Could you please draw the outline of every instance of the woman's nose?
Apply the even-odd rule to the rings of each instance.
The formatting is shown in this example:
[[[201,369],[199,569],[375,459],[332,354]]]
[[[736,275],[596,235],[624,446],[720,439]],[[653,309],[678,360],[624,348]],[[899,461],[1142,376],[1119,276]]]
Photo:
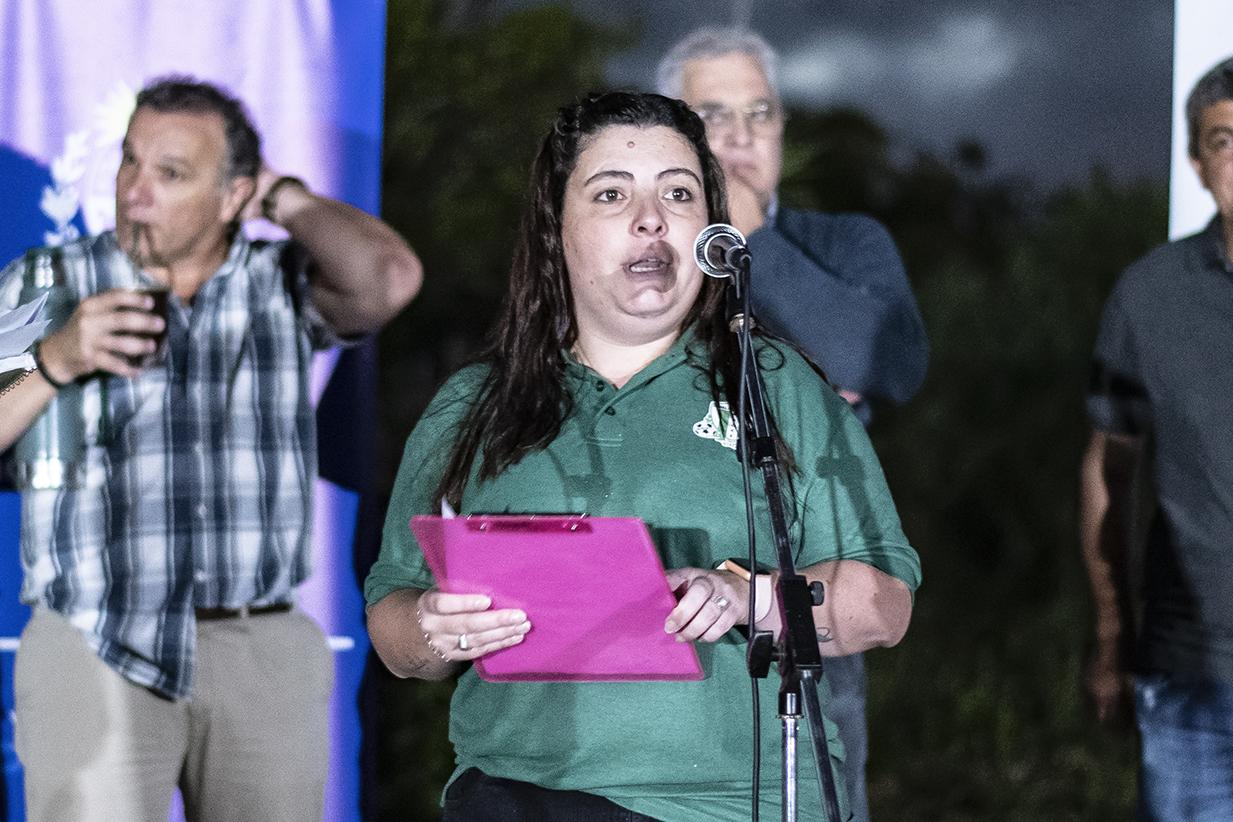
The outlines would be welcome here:
[[[658,199],[649,199],[639,210],[634,223],[634,230],[636,234],[649,234],[655,236],[660,236],[666,231],[667,225]]]

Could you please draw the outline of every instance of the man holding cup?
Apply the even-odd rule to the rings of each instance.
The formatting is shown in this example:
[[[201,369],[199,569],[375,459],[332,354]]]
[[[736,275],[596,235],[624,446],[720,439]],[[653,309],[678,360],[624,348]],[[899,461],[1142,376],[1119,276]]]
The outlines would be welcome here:
[[[141,92],[124,141],[116,188],[117,229],[59,247],[32,251],[0,272],[0,305],[15,304],[33,266],[49,268],[78,301],[70,316],[35,348],[37,373],[10,390],[3,410],[26,429],[67,386],[82,391],[86,439],[81,477],[56,487],[23,489],[23,599],[35,606],[15,663],[16,747],[25,769],[28,819],[166,819],[173,787],[181,787],[189,818],[310,819],[322,816],[332,659],[319,627],[293,607],[294,589],[308,573],[316,442],[308,379],[312,351],[376,330],[411,300],[421,283],[420,261],[397,234],[377,218],[312,193],[298,178],[276,176],[261,164],[259,138],[238,101],[213,85],[177,76],[156,81]],[[249,242],[238,229],[242,220],[263,216],[289,231],[289,241]]]

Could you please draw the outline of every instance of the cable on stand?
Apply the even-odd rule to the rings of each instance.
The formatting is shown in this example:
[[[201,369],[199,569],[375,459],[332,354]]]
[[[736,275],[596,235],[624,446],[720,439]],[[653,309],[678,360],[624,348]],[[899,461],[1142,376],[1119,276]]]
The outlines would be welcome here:
[[[739,455],[746,470],[757,468],[763,478],[778,569],[774,585],[782,628],[778,640],[769,632],[752,631],[747,648],[747,663],[751,678],[765,679],[773,662],[781,678],[778,705],[782,726],[782,819],[786,822],[797,822],[797,731],[802,712],[810,733],[816,773],[826,820],[840,822],[838,800],[818,691],[823,671],[812,607],[823,604],[824,586],[797,573],[792,557],[782,495],[781,472],[761,369],[753,348],[750,290],[750,255],[742,234],[730,225],[715,224],[704,228],[696,240],[695,253],[699,267],[709,276],[729,278],[727,299],[730,329],[738,335],[741,360],[741,381],[737,419],[740,435]],[[751,575],[750,592],[751,601],[757,588]],[[750,575],[757,571],[751,555]]]

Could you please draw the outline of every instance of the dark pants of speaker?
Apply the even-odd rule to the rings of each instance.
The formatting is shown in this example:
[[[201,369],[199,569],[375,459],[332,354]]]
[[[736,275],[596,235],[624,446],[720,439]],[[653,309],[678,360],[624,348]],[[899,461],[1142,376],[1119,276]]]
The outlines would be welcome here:
[[[579,791],[550,790],[530,783],[488,776],[474,767],[459,775],[446,792],[442,822],[657,822],[650,817],[628,810],[603,797]]]

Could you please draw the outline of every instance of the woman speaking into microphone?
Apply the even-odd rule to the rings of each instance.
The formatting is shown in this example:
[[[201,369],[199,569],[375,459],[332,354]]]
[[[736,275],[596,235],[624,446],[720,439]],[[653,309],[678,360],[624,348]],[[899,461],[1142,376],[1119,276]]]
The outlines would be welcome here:
[[[706,225],[727,220],[722,172],[706,144],[703,124],[683,103],[656,95],[609,92],[561,109],[537,155],[503,309],[485,352],[445,383],[409,438],[390,504],[381,553],[365,584],[370,636],[380,657],[396,676],[440,679],[461,672],[451,704],[450,733],[458,764],[444,797],[444,820],[748,820],[753,750],[744,639],[732,628],[747,621],[750,583],[739,573],[715,568],[747,548],[742,468],[734,454],[739,349],[724,314],[725,281],[704,276],[694,260],[693,241]],[[704,677],[697,681],[596,682],[486,681],[468,663],[533,638],[534,625],[523,610],[493,607],[487,595],[441,592],[408,523],[413,515],[439,512],[444,500],[460,513],[579,511],[601,517],[637,517],[648,523],[677,600],[662,630],[697,647]],[[783,341],[757,337],[785,480],[793,552],[801,574],[825,582],[826,602],[813,610],[823,655],[839,655],[897,643],[907,629],[920,562],[903,535],[885,480],[861,424],[815,369]],[[775,718],[778,677],[760,680],[764,751],[778,750],[780,730]],[[760,806],[768,818],[779,818],[779,762],[766,755]],[[801,819],[821,814],[809,752],[802,746]],[[765,497],[755,489],[758,543],[773,563]],[[755,618],[758,629],[778,629],[778,609],[762,595]],[[843,755],[828,723],[832,757]]]

